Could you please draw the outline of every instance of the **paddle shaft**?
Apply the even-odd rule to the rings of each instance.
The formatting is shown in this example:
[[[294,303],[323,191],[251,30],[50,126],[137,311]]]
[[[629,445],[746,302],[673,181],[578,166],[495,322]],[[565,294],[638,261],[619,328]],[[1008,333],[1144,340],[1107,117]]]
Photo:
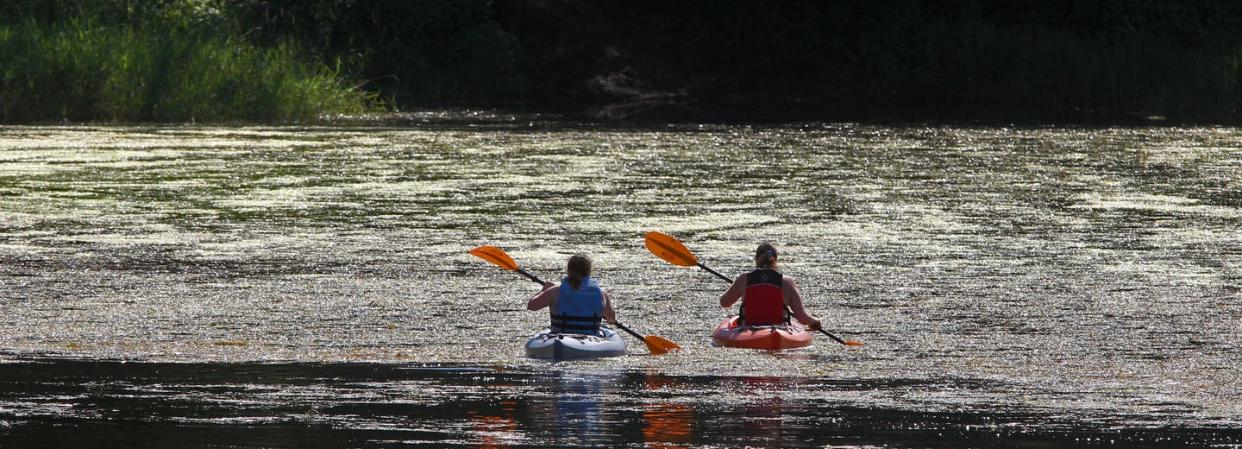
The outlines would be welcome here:
[[[613,323],[619,328],[630,334],[641,341],[645,341],[644,336],[632,330],[620,322],[618,321]]]
[[[850,346],[850,343],[848,343],[844,340],[832,334],[821,328],[816,330],[820,332],[834,340],[840,344]]]
[[[715,271],[701,263],[696,264],[701,268],[727,282],[734,282],[720,273]],[[818,331],[843,345],[850,345],[846,341],[836,336],[821,328]],[[785,307],[789,314],[793,315],[792,309],[791,311],[787,304]]]
[[[697,266],[727,282],[733,283],[733,280],[714,270],[706,266],[702,263],[697,263]]]
[[[533,281],[541,285],[546,283],[534,275],[520,268],[515,271],[523,275]]]

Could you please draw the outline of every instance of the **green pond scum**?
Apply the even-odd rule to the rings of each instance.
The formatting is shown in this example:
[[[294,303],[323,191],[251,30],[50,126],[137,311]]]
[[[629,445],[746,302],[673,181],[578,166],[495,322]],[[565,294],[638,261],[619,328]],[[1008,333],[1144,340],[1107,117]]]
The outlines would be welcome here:
[[[541,117],[440,113],[411,117],[419,126],[0,126],[0,446],[265,447],[1228,447],[1240,445],[1239,340],[1242,209],[1235,180],[1242,178],[1242,131],[1231,127],[1078,127],[888,126],[861,124],[603,126]],[[555,280],[570,254],[589,253],[623,323],[677,343],[682,350],[653,357],[634,339],[628,356],[585,362],[545,362],[524,358],[522,344],[549,322],[524,303],[539,287],[467,253],[482,244],[500,247],[534,275]],[[710,332],[726,315],[717,302],[725,283],[701,270],[675,267],[646,250],[643,235],[654,230],[678,237],[701,262],[730,277],[752,268],[756,243],[769,240],[781,249],[782,272],[796,277],[807,307],[833,334],[867,343],[846,348],[819,334],[810,348],[778,353],[712,347]]]

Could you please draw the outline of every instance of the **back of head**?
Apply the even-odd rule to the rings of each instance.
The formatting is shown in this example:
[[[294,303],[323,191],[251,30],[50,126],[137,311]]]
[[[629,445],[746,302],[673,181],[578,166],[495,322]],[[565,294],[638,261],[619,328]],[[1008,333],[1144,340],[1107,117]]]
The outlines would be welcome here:
[[[758,268],[769,269],[773,269],[777,259],[778,253],[775,247],[771,243],[764,241],[757,247],[755,255],[755,263]]]
[[[583,280],[590,276],[592,263],[588,256],[579,253],[570,257],[567,264],[567,278],[571,286],[576,289],[581,287]]]

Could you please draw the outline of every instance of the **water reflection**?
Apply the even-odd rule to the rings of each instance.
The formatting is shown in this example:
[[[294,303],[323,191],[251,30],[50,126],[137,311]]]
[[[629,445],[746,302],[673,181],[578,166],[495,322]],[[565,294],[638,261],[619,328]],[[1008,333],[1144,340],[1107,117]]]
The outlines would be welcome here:
[[[642,413],[644,425],[642,433],[645,447],[663,449],[681,449],[688,448],[692,438],[694,414],[692,408],[689,404],[670,402],[653,402],[643,404]],[[677,388],[678,383],[675,379],[657,374],[647,374],[645,378],[645,390],[648,394],[657,393],[663,390]]]
[[[792,378],[762,376],[764,377],[744,377],[725,380],[726,388],[736,392],[743,398],[740,404],[734,412],[735,423],[722,423],[722,427],[733,427],[733,431],[749,444],[756,444],[780,447],[791,447],[799,445],[786,435],[786,399],[781,397],[794,391],[798,382]]]
[[[51,361],[0,365],[0,447],[76,447],[92,441],[118,447],[338,448],[355,447],[595,448],[620,446],[665,449],[699,447],[769,447],[814,448],[835,445],[898,447],[1049,447],[1080,446],[1082,441],[1114,441],[1117,447],[1231,447],[1242,443],[1242,429],[1219,426],[1181,427],[1137,427],[1009,408],[920,410],[885,407],[878,402],[868,408],[822,400],[825,395],[932,395],[963,384],[910,381],[832,381],[801,378],[680,376],[625,371],[573,372],[582,366],[556,367],[538,371],[501,371],[474,367],[400,366],[376,364],[157,364],[106,362]]]
[[[683,404],[644,404],[643,419],[645,424],[643,430],[643,437],[647,447],[667,449],[679,449],[688,448],[691,440],[693,415],[691,407]]]
[[[474,434],[480,438],[480,442],[474,447],[478,449],[509,449],[512,443],[522,438],[515,417],[517,413],[517,401],[511,400],[506,400],[500,402],[500,407],[491,414],[485,414],[479,411],[471,411],[468,416],[471,422]]]
[[[548,383],[546,394],[531,398],[526,402],[531,436],[559,446],[581,446],[606,445],[616,433],[615,411],[603,404],[603,398],[618,393],[622,378],[614,374],[560,372],[548,374],[546,378]]]

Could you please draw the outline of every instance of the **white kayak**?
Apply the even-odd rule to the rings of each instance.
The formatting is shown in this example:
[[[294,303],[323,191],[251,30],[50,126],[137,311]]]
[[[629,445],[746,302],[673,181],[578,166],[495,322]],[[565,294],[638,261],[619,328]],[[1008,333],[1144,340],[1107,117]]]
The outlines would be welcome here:
[[[620,334],[608,328],[600,328],[600,336],[565,333],[552,333],[548,328],[534,335],[527,341],[525,348],[527,356],[533,358],[555,360],[586,359],[619,356],[627,354],[627,344]]]

